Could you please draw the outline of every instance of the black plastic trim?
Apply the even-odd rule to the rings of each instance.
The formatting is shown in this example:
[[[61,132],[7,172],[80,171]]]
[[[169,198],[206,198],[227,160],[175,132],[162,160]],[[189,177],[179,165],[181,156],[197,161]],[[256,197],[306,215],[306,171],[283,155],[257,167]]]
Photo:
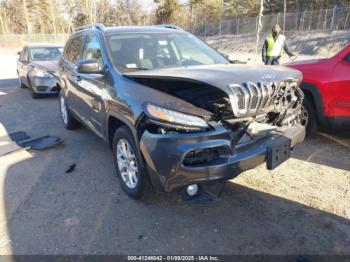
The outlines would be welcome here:
[[[311,95],[313,99],[313,104],[315,108],[317,115],[318,121],[321,126],[327,126],[328,124],[328,122],[323,110],[323,100],[320,92],[317,86],[311,83],[307,83],[303,82],[304,83],[301,83],[300,87],[303,91],[308,93],[311,94]]]

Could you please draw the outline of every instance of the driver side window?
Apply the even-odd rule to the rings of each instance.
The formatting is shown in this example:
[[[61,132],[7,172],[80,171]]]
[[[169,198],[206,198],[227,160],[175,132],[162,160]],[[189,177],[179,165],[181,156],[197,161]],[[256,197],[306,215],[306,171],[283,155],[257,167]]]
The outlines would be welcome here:
[[[83,59],[95,59],[102,63],[102,57],[100,45],[99,41],[96,35],[88,35],[86,41],[84,50],[83,55]]]

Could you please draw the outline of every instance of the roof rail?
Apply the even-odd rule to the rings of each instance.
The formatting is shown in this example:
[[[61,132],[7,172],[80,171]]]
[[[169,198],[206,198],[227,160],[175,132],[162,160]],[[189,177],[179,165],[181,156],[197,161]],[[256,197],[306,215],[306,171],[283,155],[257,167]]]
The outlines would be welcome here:
[[[96,24],[92,24],[79,27],[74,30],[77,31],[75,32],[84,30],[89,29],[97,29],[103,31],[105,27],[102,23],[98,23]]]
[[[157,27],[162,27],[172,29],[183,31],[184,31],[182,28],[174,24],[156,24],[158,25],[153,25]]]

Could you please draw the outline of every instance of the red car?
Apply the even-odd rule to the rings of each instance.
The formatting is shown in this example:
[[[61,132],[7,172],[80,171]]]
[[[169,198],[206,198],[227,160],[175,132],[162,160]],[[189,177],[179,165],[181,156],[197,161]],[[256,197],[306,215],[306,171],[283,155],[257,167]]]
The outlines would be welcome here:
[[[304,103],[303,121],[306,126],[307,135],[317,130],[318,126],[328,129],[350,132],[350,48],[350,44],[346,44],[348,45],[332,57],[324,59],[314,60],[300,61],[286,64],[286,66],[297,69],[303,73],[303,80],[301,87],[305,94]]]

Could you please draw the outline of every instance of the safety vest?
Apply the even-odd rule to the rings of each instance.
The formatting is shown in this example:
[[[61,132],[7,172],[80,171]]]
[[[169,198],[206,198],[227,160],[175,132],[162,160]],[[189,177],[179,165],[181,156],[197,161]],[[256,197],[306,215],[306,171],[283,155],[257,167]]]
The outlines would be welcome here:
[[[266,55],[270,57],[276,57],[281,56],[283,47],[285,40],[285,36],[281,34],[278,37],[275,42],[272,34],[271,34],[266,37],[267,45],[268,43],[267,51]]]

